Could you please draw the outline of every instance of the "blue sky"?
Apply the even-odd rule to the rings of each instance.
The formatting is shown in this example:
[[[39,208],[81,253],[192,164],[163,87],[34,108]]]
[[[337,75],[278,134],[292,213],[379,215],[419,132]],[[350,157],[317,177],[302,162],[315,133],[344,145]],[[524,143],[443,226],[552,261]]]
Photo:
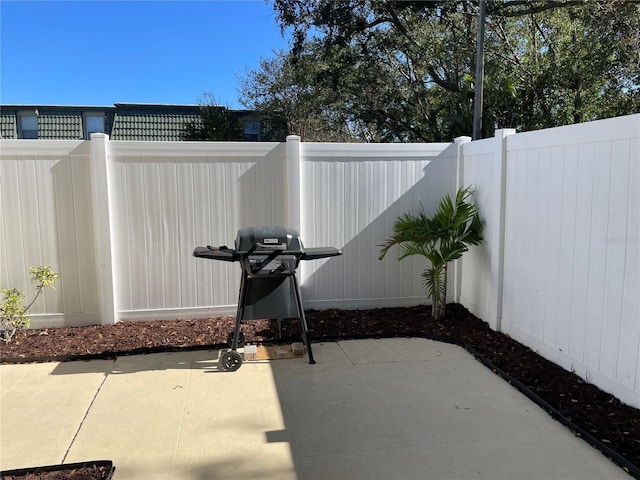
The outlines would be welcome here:
[[[122,102],[143,103],[197,104],[204,92],[211,92],[220,104],[239,108],[239,76],[243,77],[247,69],[257,69],[261,57],[272,57],[274,50],[287,48],[287,40],[281,36],[271,4],[263,0],[207,1],[40,1],[0,0],[0,104],[88,105],[111,105]]]

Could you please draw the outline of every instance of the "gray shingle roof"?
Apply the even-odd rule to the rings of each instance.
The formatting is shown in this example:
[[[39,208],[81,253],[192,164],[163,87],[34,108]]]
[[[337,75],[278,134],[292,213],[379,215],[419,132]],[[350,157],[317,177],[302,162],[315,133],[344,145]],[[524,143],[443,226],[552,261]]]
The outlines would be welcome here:
[[[71,112],[52,111],[40,107],[38,122],[38,139],[83,139],[83,119],[81,111]]]
[[[38,139],[71,140],[84,139],[84,127],[83,114],[99,112],[105,114],[105,132],[109,133],[112,126],[115,111],[115,107],[73,106],[43,106],[21,105],[6,105],[0,107],[0,137],[6,139],[19,138],[18,120],[20,112],[37,112],[38,118]]]
[[[200,108],[196,105],[190,106],[166,105],[150,105],[116,104],[116,111],[110,138],[116,140],[168,141],[182,141],[185,126],[194,122],[201,122]]]
[[[12,110],[0,109],[0,138],[5,139],[13,139],[18,138],[17,131],[17,124],[16,111]]]

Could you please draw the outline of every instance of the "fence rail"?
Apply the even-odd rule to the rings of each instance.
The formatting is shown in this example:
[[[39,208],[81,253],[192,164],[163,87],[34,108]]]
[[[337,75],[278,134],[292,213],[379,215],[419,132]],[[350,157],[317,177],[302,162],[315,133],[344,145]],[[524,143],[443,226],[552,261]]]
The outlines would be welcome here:
[[[34,327],[106,323],[119,320],[188,318],[234,312],[240,272],[230,264],[193,259],[194,246],[232,244],[237,228],[253,225],[281,224],[298,229],[306,246],[337,246],[345,251],[341,258],[302,263],[300,276],[306,308],[365,308],[426,303],[419,276],[424,265],[416,261],[397,262],[392,255],[379,262],[377,253],[398,215],[421,206],[433,212],[442,196],[463,185],[472,185],[485,225],[485,241],[454,266],[449,300],[461,302],[495,329],[502,330],[566,368],[573,370],[629,403],[640,408],[640,226],[640,156],[640,114],[596,122],[521,134],[500,129],[493,138],[472,142],[464,136],[449,144],[345,144],[301,143],[298,137],[289,137],[286,143],[133,142],[111,141],[104,134],[94,134],[91,141],[0,140],[0,286],[29,290],[28,266],[49,264],[62,275],[57,291],[49,291],[33,306]]]

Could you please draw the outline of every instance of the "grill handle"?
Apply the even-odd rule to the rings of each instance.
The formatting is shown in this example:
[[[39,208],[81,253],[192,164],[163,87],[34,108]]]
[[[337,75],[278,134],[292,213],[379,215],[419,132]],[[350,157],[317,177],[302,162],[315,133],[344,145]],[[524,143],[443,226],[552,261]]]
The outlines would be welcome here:
[[[286,250],[287,246],[287,244],[286,243],[278,244],[265,244],[257,242],[256,243],[256,248],[259,248],[265,250]]]

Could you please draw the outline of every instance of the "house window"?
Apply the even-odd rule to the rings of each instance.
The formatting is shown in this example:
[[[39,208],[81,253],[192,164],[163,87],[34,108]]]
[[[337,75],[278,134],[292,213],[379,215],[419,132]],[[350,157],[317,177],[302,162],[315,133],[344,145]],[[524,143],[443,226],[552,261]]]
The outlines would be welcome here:
[[[260,141],[260,127],[261,125],[259,120],[244,120],[244,139],[247,141]]]
[[[105,129],[104,126],[104,113],[96,114],[92,113],[84,116],[84,123],[85,139],[90,139],[91,133],[104,133]]]
[[[19,121],[19,138],[26,139],[38,139],[38,118],[37,113],[33,112],[29,112],[27,113],[21,113],[18,115]]]

